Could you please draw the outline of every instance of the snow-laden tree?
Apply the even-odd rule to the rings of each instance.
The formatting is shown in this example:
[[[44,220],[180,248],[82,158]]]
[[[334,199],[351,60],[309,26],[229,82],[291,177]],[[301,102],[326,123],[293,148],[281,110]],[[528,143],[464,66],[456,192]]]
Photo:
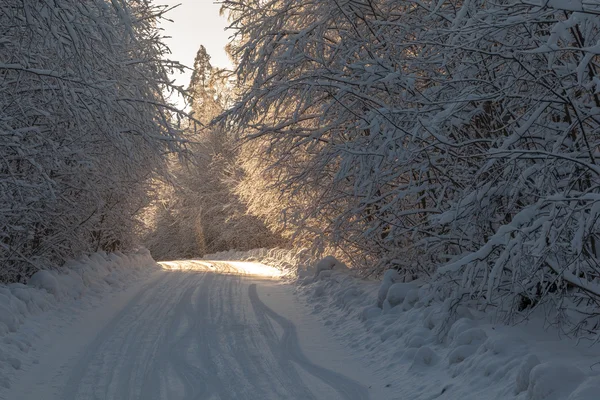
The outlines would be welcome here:
[[[199,47],[194,64],[194,69],[188,90],[194,117],[203,125],[202,129],[187,133],[189,156],[184,160],[173,160],[170,165],[171,179],[161,190],[157,200],[149,210],[152,217],[143,241],[157,259],[191,258],[232,249],[243,250],[265,247],[272,247],[282,244],[281,238],[269,230],[261,219],[247,212],[246,205],[236,193],[236,188],[244,174],[239,161],[239,147],[235,137],[219,127],[211,125],[211,121],[228,107],[233,95],[231,83],[227,71],[213,66],[203,45]]]
[[[280,206],[302,224],[296,224],[306,235],[337,243],[349,252],[381,263],[367,265],[368,269],[394,264],[406,274],[434,275],[447,295],[496,306],[502,316],[510,317],[534,304],[549,304],[549,321],[576,323],[565,325],[593,332],[596,328],[598,289],[598,209],[599,83],[600,7],[592,3],[526,2],[516,0],[478,1],[325,0],[318,2],[283,0],[259,1],[224,1],[236,36],[231,48],[238,63],[239,101],[223,117],[243,137],[260,142],[270,168],[261,168],[265,186],[278,188],[283,194]],[[262,207],[256,193],[248,201]]]
[[[231,47],[238,62],[239,81],[244,89],[238,105],[229,112],[231,124],[263,142],[270,141],[268,152],[276,162],[268,173],[285,191],[288,201],[299,205],[286,208],[286,223],[295,222],[307,235],[306,240],[335,241],[359,254],[371,254],[373,259],[396,259],[392,252],[406,245],[407,240],[402,233],[420,221],[429,209],[415,210],[396,216],[397,207],[386,207],[385,203],[398,201],[394,193],[404,194],[403,203],[422,196],[423,190],[413,186],[414,180],[410,175],[417,156],[408,146],[417,147],[423,144],[421,140],[411,141],[408,132],[416,129],[413,106],[407,97],[420,95],[412,87],[418,84],[406,65],[401,71],[401,60],[390,56],[411,58],[415,47],[403,37],[415,33],[400,29],[385,30],[376,24],[385,22],[384,16],[400,15],[401,10],[394,1],[386,4],[329,1],[302,4],[284,1],[273,1],[259,4],[255,2],[225,2],[237,33],[236,41]],[[297,195],[307,198],[298,204]],[[422,13],[413,18],[419,21]]]
[[[232,99],[232,87],[230,79],[231,73],[225,69],[212,66],[210,60],[210,56],[202,44],[196,54],[193,70],[188,90],[191,102],[190,106],[193,111],[196,118],[206,125],[210,125],[213,119],[222,113],[229,105]]]
[[[179,131],[173,123],[173,116],[182,114],[164,100],[165,91],[174,89],[168,77],[168,71],[179,66],[168,60],[168,48],[162,43],[157,24],[165,9],[145,0],[26,1],[6,0],[0,3],[0,207],[0,246],[1,280],[21,281],[37,269],[57,267],[67,258],[91,251],[125,248],[132,245],[138,210],[147,204],[150,178],[164,169],[164,155],[179,148]]]
[[[483,299],[486,304],[501,305],[500,311],[526,308],[543,300],[549,305],[546,309],[552,322],[575,322],[574,328],[581,333],[597,332],[597,303],[599,295],[598,237],[600,233],[597,216],[599,183],[597,161],[600,129],[598,72],[600,33],[599,7],[592,4],[576,6],[555,2],[532,4],[509,2],[492,5],[473,3],[466,3],[454,19],[455,31],[446,36],[442,48],[448,52],[455,78],[447,83],[469,79],[469,83],[445,88],[455,99],[453,114],[469,112],[477,115],[458,129],[462,132],[475,128],[491,141],[485,147],[478,146],[471,151],[470,159],[480,158],[471,180],[467,180],[457,200],[450,203],[451,207],[434,222],[451,231],[461,232],[453,247],[454,257],[439,270],[462,278],[460,293]],[[450,115],[429,129],[448,129]],[[452,144],[463,146],[471,135]]]

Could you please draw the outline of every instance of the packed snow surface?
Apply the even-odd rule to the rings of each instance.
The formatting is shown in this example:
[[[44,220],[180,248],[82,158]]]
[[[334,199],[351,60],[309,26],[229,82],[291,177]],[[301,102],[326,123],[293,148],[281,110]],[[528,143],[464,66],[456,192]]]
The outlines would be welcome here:
[[[356,400],[379,398],[386,385],[377,381],[349,352],[326,335],[326,329],[297,301],[291,286],[278,280],[281,270],[255,262],[177,261],[163,263],[142,281],[132,284],[130,288],[105,297],[84,311],[72,315],[56,310],[45,313],[45,332],[28,343],[29,351],[8,362],[16,372],[0,397],[11,400],[164,399],[345,399]],[[35,291],[48,291],[48,296],[64,295],[63,278],[42,272],[34,281]]]

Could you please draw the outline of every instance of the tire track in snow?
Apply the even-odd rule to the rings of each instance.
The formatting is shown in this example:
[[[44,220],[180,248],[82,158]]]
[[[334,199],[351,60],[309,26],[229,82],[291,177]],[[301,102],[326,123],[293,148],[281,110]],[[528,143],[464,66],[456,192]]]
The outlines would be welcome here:
[[[248,293],[252,304],[257,314],[263,314],[272,319],[283,328],[284,332],[280,342],[280,357],[294,362],[304,370],[313,376],[331,387],[341,395],[343,399],[354,400],[365,400],[369,399],[369,394],[367,389],[359,383],[338,373],[319,366],[313,363],[304,355],[299,342],[296,327],[293,323],[284,317],[278,314],[261,301],[258,295],[256,284],[250,285]]]
[[[243,282],[240,277],[229,275],[215,275],[213,283],[196,292],[198,297],[193,301],[197,327],[196,358],[206,374],[209,387],[209,394],[223,400],[230,399],[248,400],[281,399],[280,395],[273,398],[273,385],[271,381],[276,370],[271,365],[256,364],[256,355],[264,352],[265,346],[256,346],[253,341],[247,339],[259,334],[258,329],[251,330],[252,324],[244,320],[244,303],[238,295]]]
[[[181,314],[179,305],[185,302],[185,295],[192,288],[188,289],[202,275],[186,273],[187,274],[176,274],[166,280],[159,293],[152,293],[151,298],[146,301],[146,306],[140,314],[136,326],[129,330],[127,337],[124,341],[123,350],[119,352],[120,358],[124,360],[119,369],[117,364],[114,369],[118,374],[115,391],[112,397],[107,395],[107,398],[124,399],[145,399],[139,394],[146,388],[148,364],[155,368],[166,364],[164,359],[157,357],[160,353],[171,333],[170,325],[165,322],[177,322]]]
[[[313,364],[302,352],[294,324],[273,311],[259,299],[255,279],[233,274],[235,267],[226,263],[214,264],[214,271],[183,269],[167,272],[143,288],[96,336],[69,368],[70,374],[66,385],[55,399],[66,400],[124,400],[128,399],[155,400],[198,400],[202,399],[239,400],[297,399],[306,400],[323,399],[302,378],[300,372],[304,371],[320,380],[339,394],[341,398],[351,400],[368,400],[368,391],[356,382],[342,375]],[[284,333],[281,339],[274,324],[281,325]]]
[[[156,279],[154,282],[142,289],[114,319],[98,334],[94,340],[86,349],[72,370],[73,372],[67,381],[63,393],[59,398],[67,400],[73,399],[74,400],[79,399],[78,394],[79,389],[86,377],[86,374],[92,365],[102,365],[99,362],[93,363],[101,346],[105,343],[107,337],[111,335],[132,313],[133,309],[139,306],[140,300],[146,296],[153,289],[161,283],[160,279]]]
[[[166,274],[164,279],[158,279],[141,292],[99,333],[94,341],[88,346],[72,371],[72,375],[67,382],[61,399],[69,400],[96,399],[130,399],[138,398],[143,386],[144,377],[149,365],[161,365],[155,357],[158,351],[160,341],[168,332],[163,322],[169,320],[167,316],[175,303],[179,304],[187,286],[195,281],[184,274]],[[173,292],[182,294],[173,296]]]
[[[292,390],[288,390],[295,395],[297,399],[318,400],[310,389],[304,384],[300,375],[288,355],[281,351],[280,339],[278,334],[272,324],[273,321],[268,317],[261,306],[256,304],[257,300],[261,303],[256,292],[256,285],[253,290],[252,284],[248,289],[248,293],[255,317],[257,319],[260,332],[270,353],[274,358],[277,365],[270,368],[276,367],[279,372],[277,378],[281,385]]]
[[[184,400],[193,399],[198,395],[206,391],[206,384],[200,379],[201,375],[197,372],[195,366],[189,364],[185,358],[186,353],[195,334],[194,329],[194,320],[188,311],[194,292],[199,288],[195,285],[190,284],[191,287],[186,289],[174,309],[170,319],[170,323],[167,331],[175,337],[164,335],[158,347],[160,349],[144,373],[144,379],[141,390],[140,398],[151,400],[160,399],[169,396],[165,393],[167,390],[166,385],[161,386],[162,377],[168,376],[171,367],[184,387]],[[206,279],[207,275],[203,274],[202,280]]]

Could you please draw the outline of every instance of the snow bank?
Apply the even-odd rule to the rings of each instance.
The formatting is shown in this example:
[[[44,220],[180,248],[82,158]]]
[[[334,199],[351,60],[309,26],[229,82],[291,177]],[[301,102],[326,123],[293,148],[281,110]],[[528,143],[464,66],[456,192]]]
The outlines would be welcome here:
[[[577,368],[563,363],[555,362],[549,362],[536,365],[531,371],[529,375],[528,398],[532,400],[561,400],[566,398],[582,383],[585,378],[584,373]],[[600,394],[596,394],[596,400]]]
[[[385,301],[390,308],[400,305],[406,300],[408,300],[408,304],[411,305],[415,303],[418,299],[418,286],[414,284],[408,283],[402,283],[398,282],[391,285],[388,290],[386,296]]]
[[[315,272],[314,276],[316,277],[320,275],[322,271],[341,270],[348,270],[348,267],[342,262],[338,260],[333,256],[329,255],[319,260],[315,265]]]
[[[0,357],[0,387],[8,388],[14,371],[20,369],[22,359],[34,345],[36,340],[43,332],[22,331],[21,327],[29,320],[45,312],[55,309],[72,307],[74,302],[80,303],[84,299],[89,300],[100,297],[106,293],[124,289],[134,281],[147,276],[160,268],[152,258],[148,250],[144,249],[127,255],[118,252],[109,254],[101,252],[75,260],[69,261],[60,272],[44,270],[39,271],[30,278],[26,285],[18,283],[0,286]]]
[[[389,288],[396,282],[398,282],[401,278],[399,274],[396,270],[389,270],[384,273],[378,292],[377,299],[377,306],[381,308],[386,299]]]
[[[327,274],[319,273],[318,278],[306,281],[297,291],[312,313],[319,317],[337,339],[354,349],[390,382],[390,398],[429,399],[433,398],[486,400],[495,399],[544,400],[594,400],[599,398],[600,370],[591,368],[600,356],[600,348],[578,347],[568,340],[560,340],[558,333],[546,330],[534,323],[512,327],[493,324],[492,313],[455,306],[455,302],[431,291],[418,282],[399,282],[400,276],[394,271],[386,271],[381,283],[360,280],[345,271],[332,269]]]

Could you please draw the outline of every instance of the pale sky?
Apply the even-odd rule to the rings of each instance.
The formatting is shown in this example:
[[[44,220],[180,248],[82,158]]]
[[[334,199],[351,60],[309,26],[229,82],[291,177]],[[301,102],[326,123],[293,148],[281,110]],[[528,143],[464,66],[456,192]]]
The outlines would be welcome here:
[[[227,44],[230,33],[225,31],[227,20],[219,15],[220,4],[215,4],[213,0],[156,0],[156,4],[181,5],[168,13],[167,17],[174,22],[163,22],[161,26],[165,36],[172,36],[166,42],[172,52],[172,59],[178,61],[187,66],[192,67],[196,53],[200,45],[204,45],[211,58],[211,65],[219,67],[232,67],[224,48]],[[177,83],[187,87],[191,76],[191,70],[185,73],[173,76]]]

